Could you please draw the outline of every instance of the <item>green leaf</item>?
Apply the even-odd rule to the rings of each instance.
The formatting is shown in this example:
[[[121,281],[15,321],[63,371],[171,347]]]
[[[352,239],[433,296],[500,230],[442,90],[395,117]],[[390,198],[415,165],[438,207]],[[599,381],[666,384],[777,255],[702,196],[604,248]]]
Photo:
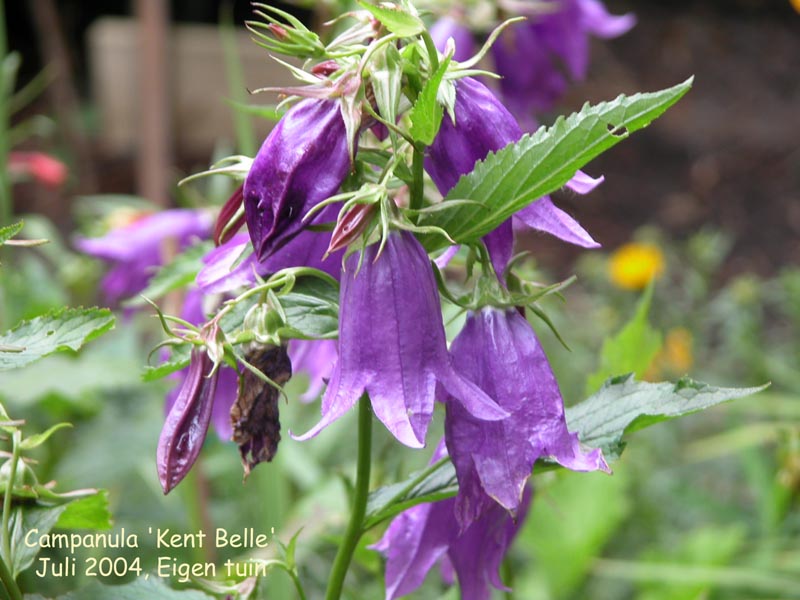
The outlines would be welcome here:
[[[627,324],[614,336],[605,340],[602,348],[599,369],[588,377],[586,388],[587,396],[598,390],[609,377],[622,373],[632,373],[637,377],[642,377],[662,346],[662,338],[660,333],[649,325],[647,318],[651,303],[653,291],[652,282],[645,290],[638,304],[635,314]]]
[[[40,549],[39,544],[26,544],[24,539],[27,532],[33,529],[38,529],[37,539],[48,532],[54,527],[65,507],[64,505],[52,507],[44,507],[32,505],[20,505],[13,510],[9,525],[11,533],[11,552],[12,556],[10,564],[14,578],[31,566]]]
[[[64,423],[59,423],[51,427],[47,430],[41,433],[32,435],[22,440],[19,447],[23,450],[29,450],[37,447],[48,440],[52,434],[61,429],[73,427],[71,423],[63,422]]]
[[[290,337],[313,339],[324,338],[336,338],[338,330],[339,288],[328,281],[317,277],[305,277],[298,280],[290,293],[279,297],[287,319],[287,326],[280,334]]]
[[[16,236],[20,232],[24,224],[23,220],[6,226],[0,227],[0,246],[4,244],[9,240]]]
[[[108,490],[100,489],[96,494],[79,499],[67,504],[55,525],[56,528],[65,529],[77,529],[106,530],[111,529],[112,525],[108,502]]]
[[[566,409],[566,416],[569,429],[578,432],[581,442],[588,446],[601,448],[608,459],[612,460],[618,457],[624,445],[621,438],[626,434],[647,427],[656,423],[699,411],[727,401],[751,395],[764,390],[769,385],[747,388],[719,388],[684,377],[676,382],[647,383],[635,381],[632,375],[625,375],[608,380],[599,391],[582,403]]]
[[[114,317],[110,310],[97,308],[63,308],[31,320],[22,322],[13,329],[0,336],[0,371],[24,366],[54,352],[69,350],[77,351],[84,344],[111,329],[114,324]]]
[[[148,285],[139,295],[125,302],[124,306],[142,306],[148,304],[144,298],[153,299],[159,298],[174,290],[182,288],[193,282],[203,265],[200,259],[212,249],[213,244],[210,240],[192,246],[182,253],[178,255],[169,263],[165,265],[153,276]]]
[[[420,473],[412,473],[406,481],[378,488],[369,494],[364,522],[364,530],[368,529],[390,518],[411,507],[421,503],[432,502],[455,496],[458,489],[455,470],[450,460],[444,460],[432,466]]]
[[[384,6],[379,6],[373,5],[363,0],[359,0],[358,4],[368,11],[391,32],[401,37],[407,37],[416,36],[425,30],[424,22],[418,17],[407,12],[398,7],[391,8]]]
[[[418,225],[441,227],[458,243],[472,243],[494,229],[516,212],[542,197],[562,187],[582,166],[632,133],[646,126],[679,100],[691,88],[693,77],[676,86],[654,93],[638,94],[630,97],[620,96],[615,100],[592,106],[587,103],[580,112],[565,118],[561,117],[549,128],[542,127],[534,134],[528,135],[479,161],[472,172],[462,176],[445,200],[473,200],[481,204],[459,204],[452,210],[423,215]],[[434,250],[448,244],[441,235],[430,234],[422,239],[427,250]]]
[[[385,120],[391,123],[395,123],[397,119],[397,111],[401,95],[402,81],[402,58],[396,47],[392,44],[388,44],[375,54],[375,63],[370,74],[373,89],[378,112]]]
[[[58,597],[57,600],[96,600],[100,598],[111,598],[118,600],[212,600],[212,596],[196,590],[175,590],[169,587],[159,578],[154,575],[144,574],[131,583],[117,586],[110,586],[94,581],[84,588]]]
[[[437,100],[437,93],[450,62],[450,57],[447,57],[425,84],[409,114],[411,124],[409,132],[413,139],[428,146],[432,144],[439,130],[443,113],[443,107]]]

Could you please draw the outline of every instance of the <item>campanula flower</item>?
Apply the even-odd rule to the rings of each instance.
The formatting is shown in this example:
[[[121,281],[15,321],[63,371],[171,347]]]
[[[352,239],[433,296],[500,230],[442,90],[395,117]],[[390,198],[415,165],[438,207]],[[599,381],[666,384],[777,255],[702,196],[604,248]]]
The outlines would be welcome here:
[[[96,238],[80,238],[74,243],[81,252],[109,261],[113,266],[101,283],[101,288],[108,302],[113,303],[136,294],[145,288],[150,278],[164,262],[169,252],[178,252],[200,239],[206,239],[211,235],[212,217],[204,211],[184,209],[174,209],[147,215],[120,228],[113,229],[104,236]]]
[[[309,402],[317,398],[324,387],[326,382],[330,377],[337,358],[336,342],[332,340],[307,340],[295,339],[290,341],[288,351],[294,372],[305,372],[309,378],[309,384],[307,390],[301,395],[300,399],[305,402]]]
[[[429,150],[425,163],[425,168],[442,194],[446,195],[462,175],[472,171],[476,162],[522,137],[522,131],[514,117],[485,85],[472,78],[466,77],[456,83],[455,122],[445,117],[437,136]],[[572,218],[553,204],[549,197],[545,196],[513,215],[518,224],[549,233],[565,241],[585,247],[599,246],[584,229]],[[504,271],[512,255],[513,239],[512,223],[510,219],[484,238],[498,275]],[[579,170],[574,177],[567,183],[567,187],[578,193],[585,194],[602,182],[602,178],[594,179]]]
[[[446,401],[445,440],[459,479],[459,492],[456,503],[456,516],[464,527],[484,511],[485,505],[493,500],[513,514],[518,510],[526,483],[536,460],[547,456],[565,467],[578,471],[609,470],[600,450],[584,451],[576,434],[567,431],[563,402],[557,382],[539,341],[529,323],[517,310],[486,307],[477,312],[470,313],[462,330],[450,346],[454,366],[497,402],[509,414],[508,418],[490,423],[476,420],[456,403]]]
[[[394,518],[381,540],[372,547],[386,556],[386,600],[391,600],[413,592],[422,584],[428,572],[439,562],[445,582],[453,583],[453,572],[457,576],[462,600],[489,600],[491,596],[490,585],[501,590],[508,590],[499,578],[499,568],[516,534],[524,521],[531,498],[530,490],[524,496],[516,520],[496,503],[486,504],[482,513],[466,529],[460,526],[454,514],[455,498],[414,506]],[[433,462],[445,453],[440,449],[434,455]]]
[[[534,114],[550,109],[566,90],[569,80],[578,81],[585,79],[588,66],[590,35],[606,39],[624,34],[636,23],[633,14],[611,16],[599,0],[550,0],[544,3],[544,8],[526,15],[528,20],[504,31],[492,48],[496,72],[502,76],[499,83],[504,103],[529,131],[536,127]]]
[[[382,254],[378,257],[378,244],[372,244],[365,249],[359,265],[359,256],[355,253],[347,259],[341,285],[340,300],[338,358],[322,401],[322,419],[313,429],[296,439],[304,440],[314,436],[353,407],[365,390],[369,395],[374,413],[398,440],[411,447],[423,447],[432,415],[437,381],[471,414],[480,419],[500,419],[507,414],[474,385],[453,369],[447,350],[437,286],[427,254],[415,237],[407,232],[393,232],[387,239]]]
[[[299,102],[286,113],[268,136],[258,153],[246,179],[243,191],[246,221],[257,259],[264,261],[303,230],[307,224],[302,220],[312,207],[336,193],[349,171],[351,162],[348,150],[348,140],[339,102],[327,99],[308,98]]]

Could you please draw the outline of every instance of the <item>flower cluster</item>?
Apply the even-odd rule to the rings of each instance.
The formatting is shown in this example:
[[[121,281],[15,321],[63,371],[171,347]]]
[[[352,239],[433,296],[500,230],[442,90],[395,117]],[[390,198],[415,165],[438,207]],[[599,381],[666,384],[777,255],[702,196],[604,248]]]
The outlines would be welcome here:
[[[526,514],[532,493],[528,482],[535,464],[544,459],[578,471],[609,470],[600,450],[583,447],[576,434],[568,430],[559,386],[524,310],[537,296],[514,293],[509,277],[516,229],[532,228],[589,249],[599,244],[547,196],[534,201],[479,239],[460,239],[480,269],[472,294],[456,298],[439,270],[457,251],[454,247],[432,263],[430,237],[439,234],[453,241],[446,229],[425,226],[424,215],[456,205],[445,198],[460,179],[490,154],[520,140],[524,131],[518,119],[562,91],[566,81],[554,63],[563,63],[574,79],[586,73],[586,34],[617,35],[632,24],[631,17],[610,17],[596,0],[553,0],[553,9],[504,34],[492,50],[503,79],[501,98],[452,59],[454,37],[457,60],[472,38],[449,22],[441,21],[430,38],[413,10],[406,14],[404,41],[367,10],[353,13],[358,23],[324,48],[295,22],[261,28],[281,46],[302,48],[307,70],[296,73],[308,86],[283,90],[295,99],[254,157],[242,184],[223,208],[213,233],[217,246],[205,255],[196,279],[197,296],[187,296],[180,342],[191,345],[190,358],[173,393],[158,448],[158,472],[165,493],[178,484],[195,462],[210,423],[239,444],[245,471],[275,455],[280,437],[278,390],[295,371],[306,370],[312,378],[308,397],[323,390],[319,423],[294,439],[310,440],[360,402],[406,447],[426,447],[437,402],[445,410],[444,435],[433,460],[449,455],[460,486],[456,498],[414,507],[396,517],[376,548],[387,556],[387,599],[413,592],[436,562],[441,562],[446,581],[458,577],[464,599],[488,599],[491,586],[503,588],[497,570]],[[278,285],[290,290],[299,272],[339,286],[337,339],[296,329],[281,302]],[[114,294],[118,297],[141,289],[162,256],[154,221],[137,241],[135,256],[101,252],[98,240],[80,242],[85,251],[117,261],[136,260],[141,277]],[[462,329],[448,347],[439,292],[468,313]],[[566,187],[585,195],[602,181],[575,169]],[[182,247],[189,237],[211,237],[211,224],[204,219],[204,230],[169,228]],[[203,299],[217,298],[218,313],[208,320],[199,306]],[[240,309],[239,330],[226,330],[224,317]],[[418,118],[427,101],[441,118]],[[509,71],[512,62],[536,70],[534,74]],[[425,194],[425,173],[439,191]],[[104,241],[126,247],[118,233]],[[428,87],[438,75],[439,92]]]

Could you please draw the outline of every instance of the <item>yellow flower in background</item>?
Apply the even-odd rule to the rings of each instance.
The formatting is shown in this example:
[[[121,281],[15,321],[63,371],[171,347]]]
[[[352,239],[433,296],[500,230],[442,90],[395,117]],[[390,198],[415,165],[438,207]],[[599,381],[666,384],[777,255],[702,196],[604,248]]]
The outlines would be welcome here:
[[[790,3],[799,14],[800,12],[800,0],[790,0]]]
[[[690,370],[693,364],[693,336],[687,328],[677,327],[668,331],[663,345],[645,374],[644,378],[649,381],[658,381],[667,378],[686,375]]]
[[[611,281],[617,286],[625,289],[636,290],[642,289],[653,279],[659,276],[664,271],[664,257],[659,248],[651,244],[641,243],[628,243],[617,249],[610,258],[609,269]]]

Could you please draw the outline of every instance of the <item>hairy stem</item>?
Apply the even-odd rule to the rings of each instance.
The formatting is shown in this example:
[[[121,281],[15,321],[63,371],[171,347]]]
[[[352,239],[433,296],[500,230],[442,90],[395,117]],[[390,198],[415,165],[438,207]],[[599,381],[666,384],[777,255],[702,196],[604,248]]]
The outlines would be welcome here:
[[[343,540],[338,550],[333,566],[326,593],[325,600],[339,600],[345,579],[354,551],[364,531],[363,527],[369,488],[371,460],[372,414],[368,394],[365,393],[359,401],[358,420],[358,448],[357,471],[352,510],[349,523]]]

